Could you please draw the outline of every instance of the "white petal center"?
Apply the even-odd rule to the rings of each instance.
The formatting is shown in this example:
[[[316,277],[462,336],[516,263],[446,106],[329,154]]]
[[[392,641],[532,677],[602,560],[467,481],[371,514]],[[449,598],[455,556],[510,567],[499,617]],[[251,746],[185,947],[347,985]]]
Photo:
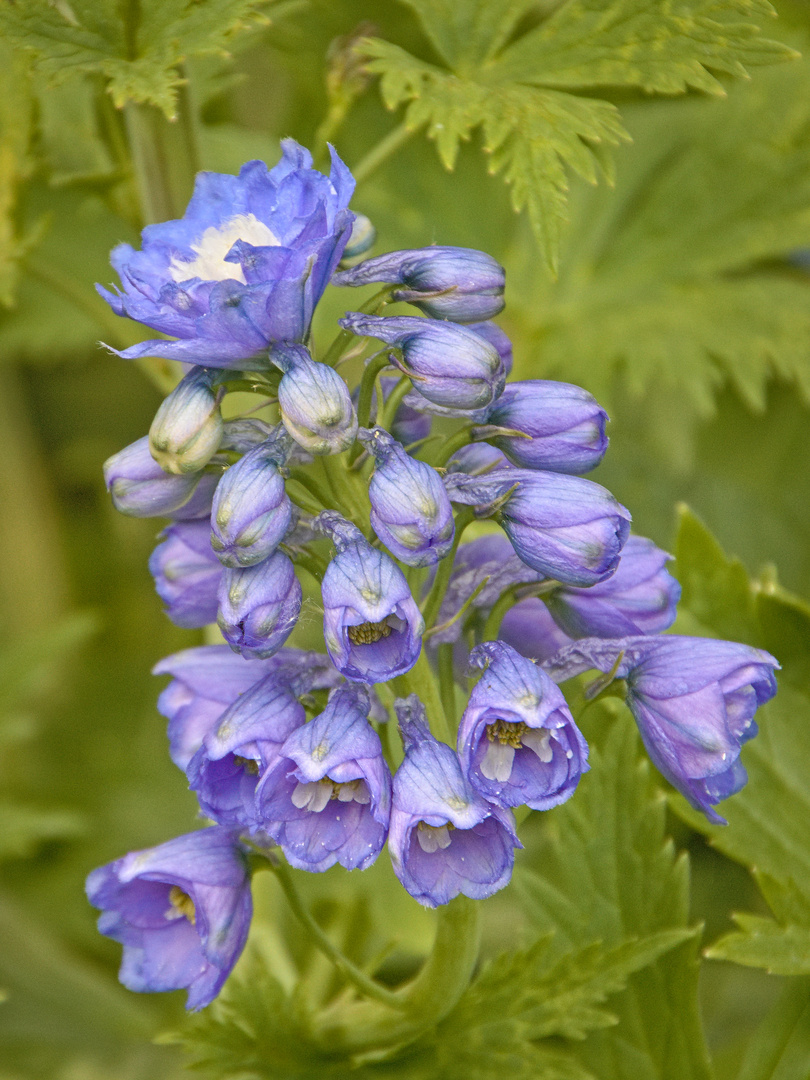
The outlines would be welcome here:
[[[428,826],[425,822],[419,821],[417,828],[417,839],[422,850],[427,853],[433,853],[440,849],[445,849],[450,846],[451,840],[449,832],[451,827],[450,823],[437,827]]]
[[[269,228],[252,214],[242,214],[234,217],[219,227],[214,226],[208,227],[191,247],[197,257],[189,263],[174,257],[169,265],[169,273],[175,282],[182,282],[196,277],[208,281],[236,280],[245,285],[244,274],[239,263],[225,262],[225,257],[238,239],[257,247],[279,246],[280,241]]]

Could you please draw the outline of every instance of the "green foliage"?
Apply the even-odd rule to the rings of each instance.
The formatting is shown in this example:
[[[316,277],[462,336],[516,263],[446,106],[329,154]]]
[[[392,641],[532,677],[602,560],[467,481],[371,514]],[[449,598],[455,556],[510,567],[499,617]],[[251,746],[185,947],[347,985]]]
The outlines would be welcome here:
[[[515,881],[535,926],[557,929],[557,948],[597,936],[609,947],[616,947],[629,935],[688,934],[688,866],[685,856],[678,857],[664,831],[664,802],[652,784],[646,759],[639,760],[639,742],[632,719],[614,698],[591,705],[582,719],[588,735],[599,733],[591,745],[591,772],[583,778],[575,798],[545,815],[532,817],[523,830],[527,851]],[[683,1080],[708,1077],[708,1063],[696,1003],[697,974],[696,942],[691,938],[631,978],[627,990],[610,1003],[618,1021],[617,1027],[591,1035],[578,1050],[578,1060],[600,1080]]]
[[[509,42],[529,4],[522,0],[472,0],[464,4],[432,3],[428,0],[406,0],[419,14],[427,35],[447,65],[446,69],[422,62],[395,45],[374,38],[361,47],[370,59],[369,70],[382,76],[381,93],[389,109],[409,101],[406,122],[411,130],[425,125],[447,169],[454,166],[459,144],[480,126],[491,172],[504,172],[516,211],[526,207],[550,270],[557,272],[561,224],[565,219],[569,171],[594,185],[600,173],[611,179],[613,167],[608,148],[628,138],[615,105],[602,99],[559,92],[558,87],[630,86],[671,95],[693,87],[713,93],[724,92],[710,70],[745,76],[744,64],[764,64],[793,55],[787,47],[759,37],[755,24],[737,20],[772,13],[769,3],[758,0],[692,0],[678,5],[662,0],[653,5],[641,0],[568,0],[547,21]]]
[[[155,104],[169,117],[174,117],[177,88],[183,79],[178,67],[188,56],[223,51],[231,39],[259,17],[259,10],[268,0],[145,0],[139,4],[122,5],[110,0],[76,0],[51,3],[47,0],[29,0],[24,4],[4,3],[0,10],[0,26],[10,44],[32,51],[37,70],[55,82],[76,76],[99,74],[109,81],[109,92],[119,108],[129,101]]]
[[[16,299],[17,261],[26,245],[18,236],[15,213],[18,186],[26,179],[31,170],[30,142],[33,128],[33,105],[28,83],[28,63],[4,42],[0,42],[0,306],[11,307]]]
[[[810,197],[810,61],[804,60],[759,74],[750,84],[731,86],[727,100],[688,98],[677,102],[630,106],[622,112],[635,142],[624,154],[615,192],[577,187],[572,198],[573,227],[566,233],[557,283],[538,275],[529,246],[510,277],[522,327],[533,335],[537,359],[544,373],[584,384],[605,403],[615,396],[617,373],[623,376],[622,389],[636,397],[653,386],[668,391],[680,410],[711,412],[717,387],[728,380],[754,409],[762,409],[767,378],[774,371],[797,384],[810,398],[808,278],[782,261],[810,239],[807,210]]]
[[[808,1074],[808,1062],[810,1058],[810,979],[795,979],[787,983],[772,1010],[750,1041],[736,1080],[805,1080]]]

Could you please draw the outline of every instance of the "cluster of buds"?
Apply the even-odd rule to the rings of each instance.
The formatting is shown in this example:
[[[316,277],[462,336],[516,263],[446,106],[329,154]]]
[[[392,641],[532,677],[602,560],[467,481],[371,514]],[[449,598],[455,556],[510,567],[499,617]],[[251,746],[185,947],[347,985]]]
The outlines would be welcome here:
[[[213,826],[123,858],[90,874],[88,896],[103,912],[99,928],[125,945],[121,980],[135,990],[189,989],[188,1007],[201,1008],[216,995],[245,943],[250,918],[249,853],[311,871],[367,868],[386,847],[404,889],[431,908],[460,895],[482,899],[507,885],[519,846],[512,809],[546,810],[572,797],[587,767],[588,747],[557,684],[591,668],[620,681],[650,756],[666,778],[713,821],[722,821],[713,807],[746,782],[739,749],[755,732],[754,710],[775,693],[774,658],[747,645],[668,636],[680,590],[666,567],[669,557],[645,538],[629,536],[630,514],[605,488],[583,477],[606,453],[605,412],[585,390],[542,380],[510,381],[512,344],[492,319],[503,309],[504,270],[485,253],[448,247],[393,252],[340,270],[347,244],[353,252],[352,176],[335,154],[329,178],[313,170],[307,152],[288,139],[275,169],[252,161],[236,177],[202,173],[184,219],[147,227],[140,252],[124,244],[112,254],[124,291],[101,292],[115,310],[172,337],[133,346],[120,355],[178,358],[189,370],[159,409],[149,434],[105,463],[105,477],[116,508],[129,515],[171,519],[149,564],[169,618],[186,629],[217,622],[225,643],[192,648],[161,661],[155,672],[172,678],[160,697],[172,756]],[[333,345],[318,360],[309,330],[313,311],[329,281],[340,286],[383,285],[363,310],[347,313]],[[287,645],[302,608],[302,577],[321,586],[324,651],[311,653]],[[247,385],[262,396],[269,421],[246,416],[222,420],[222,399]],[[353,393],[337,368],[358,357],[366,361]],[[383,308],[394,301],[415,305],[423,314],[387,316]],[[467,541],[463,531],[484,518],[492,522]]]

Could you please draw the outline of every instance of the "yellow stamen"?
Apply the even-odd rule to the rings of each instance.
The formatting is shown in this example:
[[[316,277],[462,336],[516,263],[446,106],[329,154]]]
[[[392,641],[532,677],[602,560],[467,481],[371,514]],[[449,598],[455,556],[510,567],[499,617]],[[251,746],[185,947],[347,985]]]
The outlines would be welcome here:
[[[348,637],[350,642],[355,645],[370,644],[375,643],[383,638],[387,638],[391,634],[392,630],[391,626],[383,621],[378,623],[366,622],[353,626],[348,626],[347,631]]]
[[[245,758],[238,755],[234,755],[234,763],[239,767],[243,768],[246,773],[257,777],[259,773],[259,763],[253,759]]]
[[[506,744],[517,750],[522,747],[522,737],[527,730],[527,725],[523,722],[513,723],[499,719],[485,727],[488,741],[493,742],[497,739],[502,745]]]
[[[180,915],[185,916],[192,925],[195,925],[196,921],[195,905],[190,896],[177,886],[172,886],[169,892],[169,899],[172,906]]]

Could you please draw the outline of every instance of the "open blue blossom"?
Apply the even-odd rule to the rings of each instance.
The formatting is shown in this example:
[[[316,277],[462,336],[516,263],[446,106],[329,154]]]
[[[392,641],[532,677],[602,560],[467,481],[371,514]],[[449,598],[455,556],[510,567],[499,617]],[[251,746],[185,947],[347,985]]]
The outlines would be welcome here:
[[[254,803],[259,777],[277,761],[281,747],[289,735],[306,721],[306,714],[296,695],[295,689],[286,682],[283,671],[266,676],[238,698],[220,717],[204,738],[201,746],[186,768],[190,789],[196,792],[202,813],[221,825],[242,830],[258,829]]]
[[[357,431],[357,418],[347,385],[337,371],[326,364],[314,361],[304,346],[282,346],[271,350],[271,360],[284,372],[278,390],[279,406],[283,423],[292,438],[309,453],[317,455],[339,453],[353,445]]]
[[[348,869],[365,869],[376,860],[385,842],[390,811],[391,780],[378,735],[368,722],[369,698],[364,687],[344,685],[332,692],[325,711],[309,723],[293,731],[281,748],[279,760],[262,778],[255,797],[263,830],[278,843],[290,863],[299,868],[320,873],[336,863]]]
[[[91,903],[103,912],[98,921],[99,931],[124,945],[119,979],[127,988],[139,992],[160,992],[184,988],[188,990],[187,1009],[199,1010],[215,999],[245,945],[253,909],[246,860],[232,834],[221,828],[209,828],[175,838],[155,848],[133,852],[92,872],[87,879],[87,894]]]
[[[505,886],[511,877],[515,848],[522,846],[515,833],[511,812],[485,801],[466,778],[454,750],[433,738],[425,721],[424,709],[415,694],[395,702],[406,755],[394,778],[388,847],[394,871],[406,889],[421,904],[431,907],[442,905],[461,893],[477,900],[487,897]]]
[[[509,384],[487,413],[486,423],[521,432],[529,437],[494,435],[492,440],[515,465],[530,469],[545,469],[556,472],[576,474],[588,472],[600,463],[609,443],[604,431],[608,415],[587,391],[575,385],[545,380],[529,380]]]
[[[573,794],[582,773],[587,770],[587,745],[575,723],[561,692],[545,671],[503,642],[495,641],[477,645],[470,655],[470,665],[485,670],[472,691],[458,730],[458,753],[464,770],[474,787],[489,801],[502,806],[528,805],[534,809],[545,810],[566,800]]]
[[[327,511],[318,516],[319,527],[333,539],[337,553],[329,564],[322,580],[322,596],[324,608],[324,637],[327,650],[337,669],[348,679],[371,684],[386,681],[411,669],[419,656],[424,622],[403,574],[387,554],[373,548],[356,528],[334,511]]]
[[[221,564],[233,568],[251,566],[266,559],[276,548],[290,527],[292,520],[292,508],[279,467],[286,458],[289,439],[285,432],[281,438],[277,432],[263,443],[248,452],[225,472],[218,485],[212,505],[210,542]]]
[[[375,337],[400,350],[402,370],[413,380],[415,390],[428,401],[451,409],[474,410],[488,407],[503,391],[505,380],[504,365],[496,349],[480,335],[465,327],[450,323],[416,317],[381,317],[350,312],[339,324],[356,334]]]
[[[153,668],[153,675],[172,675],[172,680],[159,696],[157,709],[169,720],[168,729],[171,759],[181,770],[186,771],[189,762],[229,707],[270,675],[283,676],[287,685],[298,687],[304,682],[305,689],[332,687],[339,676],[323,654],[282,647],[272,657],[247,661],[224,644],[187,649],[164,658]]]
[[[300,342],[307,338],[313,311],[336,267],[352,229],[353,215],[347,208],[355,183],[334,150],[329,178],[312,169],[310,153],[289,138],[282,141],[282,158],[272,170],[259,160],[244,164],[238,176],[206,172],[197,175],[194,194],[182,219],[151,225],[143,230],[141,251],[123,243],[114,249],[111,260],[125,291],[113,293],[97,285],[98,291],[117,314],[130,317],[178,340],[149,340],[117,353],[127,359],[149,356],[172,358],[204,366],[255,370],[267,367],[266,352],[272,342]]]
[[[405,286],[393,291],[392,300],[412,303],[430,317],[464,323],[491,319],[504,308],[503,296],[505,281],[504,269],[492,257],[481,251],[465,248],[432,246],[419,249],[394,251],[373,258],[335,275],[334,284],[346,286],[361,286],[371,283],[388,283]]]
[[[218,608],[218,590],[222,574],[222,568],[211,548],[211,536],[207,519],[175,523],[161,533],[162,541],[153,552],[149,560],[149,568],[155,582],[156,591],[166,606],[165,613],[176,625],[186,628],[200,628],[216,620]]]
[[[149,437],[145,436],[108,458],[103,467],[105,481],[115,507],[120,513],[136,517],[158,517],[193,518],[205,513],[210,506],[219,475],[200,472],[180,474],[166,473],[152,456],[149,445]]]
[[[769,653],[747,645],[719,640],[666,635],[658,637],[630,637],[613,641],[586,639],[561,651],[547,667],[557,682],[591,668],[627,679],[627,703],[637,723],[650,758],[665,777],[713,823],[725,824],[712,806],[743,788],[748,776],[740,760],[740,747],[758,732],[754,717],[757,708],[772,698],[777,690],[774,672],[780,665]]]
[[[429,566],[444,558],[451,548],[455,532],[452,507],[439,475],[431,466],[410,457],[399,443],[381,428],[361,429],[360,438],[375,460],[376,468],[369,484],[369,496],[371,504],[371,523],[377,536],[399,560],[411,566]]]
[[[167,472],[180,474],[198,471],[203,468],[219,449],[223,431],[223,422],[220,410],[221,392],[217,385],[218,375],[204,368],[195,367],[186,374],[161,404],[150,428],[149,437],[150,452],[159,465]]]
[[[477,506],[482,517],[495,514],[519,557],[528,565],[545,576],[566,584],[587,587],[605,579],[615,572],[630,529],[630,514],[605,488],[585,479],[562,474],[521,469],[507,469],[476,477],[455,473],[445,476],[445,484],[452,501]]]
[[[291,560],[279,550],[260,564],[242,569],[225,569],[220,583],[218,625],[227,642],[246,658],[268,658],[281,647],[295,626],[301,607],[302,591]]]

